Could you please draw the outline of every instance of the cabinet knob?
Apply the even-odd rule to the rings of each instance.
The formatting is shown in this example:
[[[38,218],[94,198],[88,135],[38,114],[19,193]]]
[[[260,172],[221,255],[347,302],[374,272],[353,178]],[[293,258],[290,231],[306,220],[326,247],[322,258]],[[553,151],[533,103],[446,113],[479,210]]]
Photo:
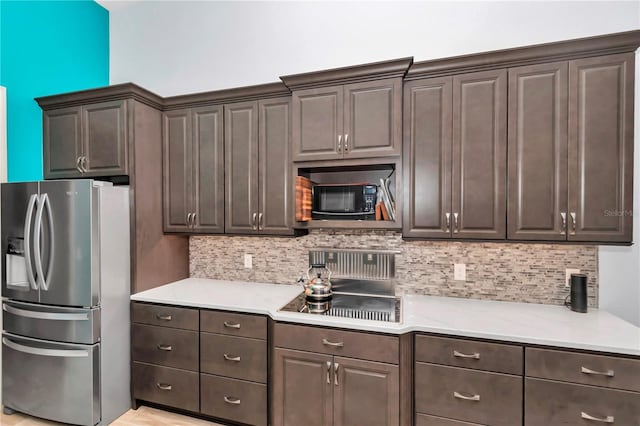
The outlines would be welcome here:
[[[263,214],[261,211],[258,216],[258,229],[260,230],[264,229],[263,224]]]
[[[563,235],[567,234],[566,233],[566,225],[567,227],[566,218],[566,212],[560,212],[562,222],[561,233]]]
[[[572,223],[572,228],[571,235],[575,235],[576,231],[576,222],[577,222],[576,218],[576,214],[575,212],[571,212],[570,215]]]
[[[615,374],[614,370],[598,371],[593,370],[582,366],[581,369],[581,373],[589,375],[597,375],[602,376],[613,377],[616,375]]]
[[[449,233],[450,231],[450,213],[448,212],[445,213],[446,230],[445,232]]]
[[[242,401],[238,398],[225,396],[223,398],[226,403],[235,405],[239,405],[241,402]]]
[[[334,382],[335,386],[339,386],[338,376],[338,372],[340,364],[338,363],[334,363]]]
[[[86,156],[82,156],[81,159],[80,165],[82,169],[83,173],[85,173],[88,171],[87,166],[87,160]]]
[[[158,344],[157,346],[158,350],[167,351],[172,351],[172,347],[173,346],[169,345]]]
[[[349,150],[348,143],[348,139],[349,135],[347,134],[345,134],[344,137],[344,151],[346,154]]]
[[[170,321],[172,320],[172,316],[170,315],[168,315],[156,314],[156,318],[159,320],[166,321]]]
[[[460,232],[459,231],[459,227],[458,218],[459,215],[456,211],[454,214],[453,212],[454,220],[454,228],[453,232],[456,233]]]
[[[238,323],[230,323],[226,321],[224,321],[223,324],[226,328],[230,328],[239,329],[241,328],[241,325]]]
[[[257,230],[258,229],[257,220],[257,213],[254,212],[252,215],[252,228],[253,230]]]
[[[338,153],[342,153],[342,135],[338,135],[337,151]]]
[[[241,361],[241,357],[239,356],[229,356],[230,355],[226,354],[227,353],[223,354],[224,359],[228,361],[239,362]]]
[[[78,171],[78,172],[82,174],[83,172],[81,165],[82,157],[78,157],[76,163],[76,168]]]

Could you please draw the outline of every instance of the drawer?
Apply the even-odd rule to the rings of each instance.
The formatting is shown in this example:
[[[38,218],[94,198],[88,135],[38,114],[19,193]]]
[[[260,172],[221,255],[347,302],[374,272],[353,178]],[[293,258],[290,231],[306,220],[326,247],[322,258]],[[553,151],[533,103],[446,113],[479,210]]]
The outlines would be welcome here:
[[[570,425],[584,425],[611,424],[625,426],[640,425],[640,393],[576,384],[565,383],[539,379],[525,378],[525,425],[531,426]]]
[[[200,413],[236,422],[259,426],[265,426],[267,422],[267,389],[266,385],[205,374],[201,374],[201,391],[202,409]]]
[[[263,340],[206,333],[200,333],[201,372],[211,374],[257,382],[266,383],[267,375],[267,342]]]
[[[279,347],[355,358],[394,364],[399,364],[399,337],[360,332],[337,330],[325,328],[276,323],[274,330],[274,346]]]
[[[483,426],[476,423],[472,423],[461,421],[449,419],[441,417],[433,416],[422,414],[417,414],[416,419],[415,426]]]
[[[267,339],[267,320],[265,316],[244,314],[218,311],[210,311],[202,310],[200,313],[201,327],[201,331],[243,337],[262,339]]]
[[[415,370],[415,407],[417,412],[459,420],[495,426],[511,426],[521,424],[522,420],[522,378],[517,376],[472,370],[462,368],[420,363],[416,363]]]
[[[478,369],[504,373],[521,375],[523,368],[523,348],[519,346],[474,341],[461,339],[416,335],[415,340],[415,361]]]
[[[137,324],[133,324],[132,339],[132,348],[133,360],[153,364],[183,369],[187,370],[198,371],[198,332],[146,325]]]
[[[132,316],[132,322],[137,323],[177,328],[197,331],[199,327],[198,309],[194,309],[139,303],[133,303]]]
[[[562,351],[531,348],[526,348],[526,376],[541,378],[628,390],[640,392],[640,360],[636,360],[597,355],[585,354]]]
[[[133,362],[133,372],[132,370],[133,392],[134,398],[169,406],[195,412],[199,411],[199,380],[198,373],[165,367],[155,366],[137,362]]]

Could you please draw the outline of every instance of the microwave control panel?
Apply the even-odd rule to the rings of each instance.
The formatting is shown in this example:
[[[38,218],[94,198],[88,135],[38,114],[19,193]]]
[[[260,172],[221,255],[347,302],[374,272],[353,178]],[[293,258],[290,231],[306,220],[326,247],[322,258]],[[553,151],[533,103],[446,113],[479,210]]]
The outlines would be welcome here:
[[[375,207],[377,195],[377,185],[366,185],[363,190],[364,196],[364,212],[375,212]]]

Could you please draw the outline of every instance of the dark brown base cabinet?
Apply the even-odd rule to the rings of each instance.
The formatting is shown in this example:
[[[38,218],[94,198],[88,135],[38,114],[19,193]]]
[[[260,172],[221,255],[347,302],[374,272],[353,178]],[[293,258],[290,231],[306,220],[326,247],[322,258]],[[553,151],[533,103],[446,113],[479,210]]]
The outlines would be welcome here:
[[[146,401],[215,418],[219,420],[258,426],[266,426],[268,409],[267,382],[267,322],[265,316],[165,306],[145,303],[132,303],[132,393],[135,408],[137,401]]]
[[[640,359],[635,359],[534,348],[526,348],[525,411],[525,426],[534,426],[563,424],[572,425],[606,424],[625,425],[640,425]]]
[[[431,336],[415,335],[415,405],[417,425],[453,425],[476,424],[498,426],[509,426],[521,424],[523,415],[522,373],[523,349],[519,346]]]
[[[272,425],[277,426],[296,426],[300,425],[317,426],[354,426],[358,425],[391,426],[400,424],[400,379],[398,365],[377,361],[381,359],[387,361],[395,357],[397,364],[399,353],[398,338],[367,333],[351,332],[312,327],[275,324],[272,375]],[[375,361],[347,357],[358,353]]]

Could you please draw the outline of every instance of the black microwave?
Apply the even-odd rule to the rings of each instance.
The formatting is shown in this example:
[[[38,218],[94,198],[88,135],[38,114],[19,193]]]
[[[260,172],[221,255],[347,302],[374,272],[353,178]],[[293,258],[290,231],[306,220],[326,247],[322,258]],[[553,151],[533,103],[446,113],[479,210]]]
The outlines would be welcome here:
[[[317,184],[312,187],[312,219],[347,220],[375,220],[375,208],[377,197],[378,185],[362,183],[355,184]]]

